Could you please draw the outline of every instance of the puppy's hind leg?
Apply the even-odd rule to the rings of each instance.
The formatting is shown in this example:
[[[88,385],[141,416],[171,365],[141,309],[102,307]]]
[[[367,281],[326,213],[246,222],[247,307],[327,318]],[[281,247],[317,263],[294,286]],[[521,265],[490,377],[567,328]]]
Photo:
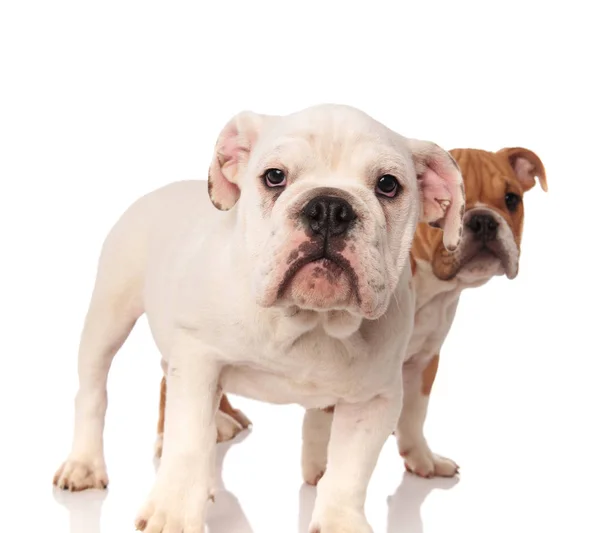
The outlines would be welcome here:
[[[78,358],[79,387],[75,401],[74,435],[70,455],[54,475],[54,484],[65,490],[78,491],[90,488],[105,488],[108,484],[103,451],[103,434],[107,400],[107,377],[114,356],[129,334],[137,319],[142,314],[140,277],[131,271],[133,264],[126,255],[121,253],[120,243],[109,237],[100,259],[96,282],[81,336]]]
[[[302,473],[304,481],[310,485],[316,485],[324,474],[327,466],[327,453],[333,419],[334,408],[331,407],[324,410],[316,409],[308,409],[305,413],[302,432],[303,437],[302,452]]]

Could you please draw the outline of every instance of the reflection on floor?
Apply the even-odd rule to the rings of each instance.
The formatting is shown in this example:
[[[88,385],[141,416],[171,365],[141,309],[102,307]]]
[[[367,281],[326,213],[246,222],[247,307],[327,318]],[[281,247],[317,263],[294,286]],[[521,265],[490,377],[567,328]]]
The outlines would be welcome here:
[[[388,513],[386,533],[404,532],[409,533],[420,533],[424,531],[421,515],[421,507],[429,494],[436,489],[449,490],[459,482],[459,478],[445,479],[440,478],[427,480],[405,473],[396,491],[387,498]],[[243,442],[248,436],[249,432],[244,432],[234,440],[227,443],[219,444],[217,455],[217,473],[215,502],[210,506],[207,521],[207,531],[211,533],[256,533],[251,524],[238,498],[225,485],[223,478],[224,461],[229,450],[234,446]],[[54,499],[69,511],[69,533],[101,533],[102,507],[110,492],[96,490],[79,493],[67,493],[54,488]],[[316,497],[316,489],[303,483],[299,490],[298,533],[307,533]],[[155,469],[159,466],[155,462]]]

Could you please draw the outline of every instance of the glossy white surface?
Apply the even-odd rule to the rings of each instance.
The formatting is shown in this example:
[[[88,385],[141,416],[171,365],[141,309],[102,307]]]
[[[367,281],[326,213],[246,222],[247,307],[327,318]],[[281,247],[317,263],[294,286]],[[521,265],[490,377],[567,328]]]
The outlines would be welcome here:
[[[149,3],[140,1],[58,2],[0,2],[0,336],[0,530],[13,532],[106,533],[133,531],[134,515],[151,487],[155,473],[152,458],[160,376],[159,357],[143,319],[115,360],[110,377],[105,453],[111,484],[107,493],[64,494],[52,490],[51,477],[70,449],[78,338],[89,299],[101,242],[120,213],[139,196],[170,181],[204,177],[219,128],[237,111],[248,108],[267,113],[285,113],[326,100],[358,106],[403,134],[434,140],[446,148],[523,146],[533,149],[546,164],[549,194],[537,187],[527,194],[521,270],[516,280],[497,279],[484,287],[464,294],[452,332],[442,352],[426,430],[432,449],[460,463],[461,480],[422,480],[405,475],[392,438],[385,446],[370,486],[366,511],[376,533],[600,532],[600,484],[598,301],[598,139],[597,18],[578,0],[567,5],[507,0],[499,6],[475,2],[403,3],[373,1],[353,11],[345,3],[303,2],[290,11],[280,2]],[[302,486],[299,465],[302,410],[294,406],[274,407],[232,397],[255,424],[244,440],[221,448],[223,487],[210,514],[209,533],[305,533],[315,490]]]

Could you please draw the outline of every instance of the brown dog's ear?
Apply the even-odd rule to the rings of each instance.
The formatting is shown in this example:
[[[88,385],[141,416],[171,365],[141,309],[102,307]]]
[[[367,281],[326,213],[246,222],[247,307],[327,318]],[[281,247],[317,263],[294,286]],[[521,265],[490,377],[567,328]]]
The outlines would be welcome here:
[[[208,175],[208,190],[212,202],[219,210],[229,210],[236,204],[240,196],[239,180],[248,161],[252,149],[257,141],[261,128],[266,117],[249,111],[244,111],[235,116],[224,128],[218,137]]]
[[[537,176],[541,186],[544,191],[548,191],[545,171],[543,163],[540,159],[533,151],[519,147],[500,149],[497,153],[507,158],[518,180],[519,180],[525,191],[531,189],[535,184],[535,177]]]
[[[409,142],[416,171],[422,200],[421,221],[440,228],[444,231],[443,242],[446,249],[453,252],[458,246],[462,236],[465,205],[465,196],[462,175],[457,164],[450,154],[435,144],[430,142],[410,139]]]

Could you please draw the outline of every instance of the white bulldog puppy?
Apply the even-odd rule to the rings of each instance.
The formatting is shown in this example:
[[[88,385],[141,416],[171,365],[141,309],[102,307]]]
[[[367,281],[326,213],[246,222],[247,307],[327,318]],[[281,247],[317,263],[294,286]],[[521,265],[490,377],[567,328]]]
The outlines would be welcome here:
[[[223,391],[273,403],[297,403],[307,408],[335,407],[328,468],[319,486],[310,532],[331,533],[371,532],[363,511],[367,486],[384,442],[396,426],[402,403],[402,366],[413,325],[414,310],[409,253],[419,219],[443,228],[445,248],[452,250],[459,244],[464,197],[461,175],[451,155],[432,143],[404,138],[360,111],[347,106],[321,105],[287,116],[266,116],[244,111],[232,119],[219,135],[210,169],[207,196],[205,182],[178,182],[146,195],[129,208],[111,231],[102,250],[94,291],[81,338],[74,438],[71,454],[54,478],[57,485],[74,491],[108,484],[103,454],[103,430],[107,399],[106,384],[111,360],[140,316],[146,313],[167,377],[166,419],[162,459],[152,491],[137,516],[136,527],[148,533],[200,533],[204,528],[206,505],[211,498],[217,435],[215,415]]]

